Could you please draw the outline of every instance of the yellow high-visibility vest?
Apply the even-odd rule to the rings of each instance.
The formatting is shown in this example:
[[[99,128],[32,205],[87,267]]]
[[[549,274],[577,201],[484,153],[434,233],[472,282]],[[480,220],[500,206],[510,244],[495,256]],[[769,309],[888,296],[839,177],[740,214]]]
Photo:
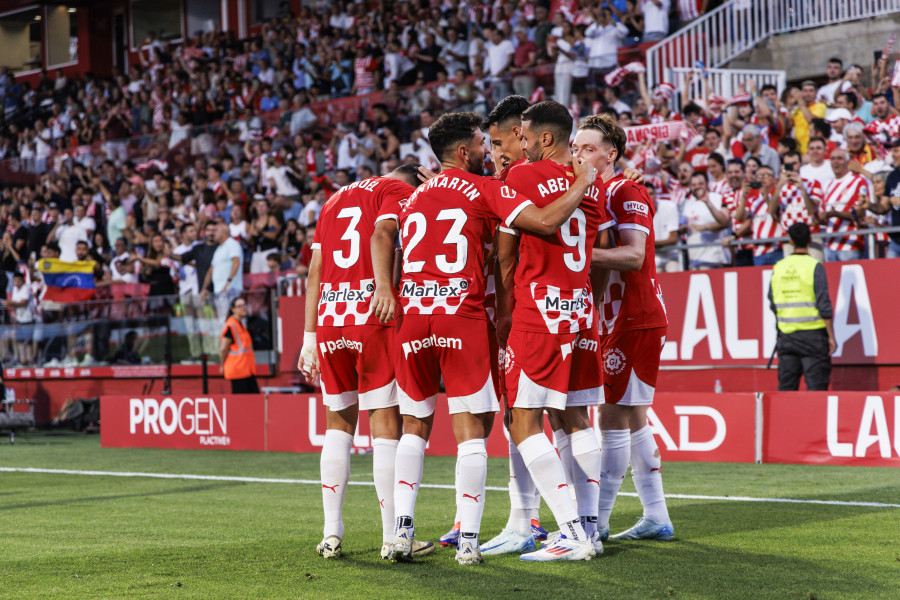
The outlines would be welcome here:
[[[817,309],[814,286],[814,274],[818,261],[806,254],[793,254],[775,264],[771,281],[773,302],[775,306],[778,327],[781,332],[787,334],[802,330],[811,330],[820,329],[826,326]]]

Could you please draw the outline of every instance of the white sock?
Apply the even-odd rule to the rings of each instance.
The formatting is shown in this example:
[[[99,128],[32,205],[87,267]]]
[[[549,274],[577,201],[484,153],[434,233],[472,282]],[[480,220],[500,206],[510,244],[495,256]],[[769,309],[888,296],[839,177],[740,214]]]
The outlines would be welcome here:
[[[335,535],[342,538],[344,534],[344,525],[342,521],[342,507],[350,471],[350,451],[353,441],[353,435],[337,430],[326,430],[320,461],[320,474],[322,482],[322,492],[324,512],[324,537]]]
[[[536,488],[529,472],[515,444],[510,441],[509,446],[510,471],[509,490],[511,510],[508,522],[505,528],[521,534],[527,535],[531,533],[531,520]]]
[[[477,535],[480,531],[480,526],[484,509],[485,495],[485,486],[487,471],[487,453],[484,439],[472,439],[458,445],[458,475],[456,487],[457,504],[460,517],[460,534],[476,534],[475,542],[477,545]]]
[[[638,431],[631,434],[631,459],[633,480],[644,510],[644,517],[659,523],[666,523],[670,520],[665,500],[661,478],[661,460],[657,444],[648,425]]]
[[[574,466],[571,446],[569,437],[563,429],[553,431],[554,442],[565,473],[567,482],[570,487],[570,493],[574,491]]]
[[[376,437],[373,441],[373,476],[375,488],[381,511],[383,536],[383,542],[388,542],[392,539],[395,521],[394,506],[394,477],[396,454],[399,441]]]
[[[401,527],[412,529],[415,503],[422,477],[424,462],[424,455],[426,440],[413,434],[403,434],[397,447],[395,467],[394,486],[395,531]]]
[[[519,451],[537,487],[553,513],[562,533],[571,539],[585,541],[587,538],[581,525],[575,505],[571,497],[562,464],[551,443],[542,432],[531,436],[518,444]]]
[[[596,530],[599,498],[599,493],[601,452],[598,440],[593,428],[574,432],[569,436],[574,464],[575,488],[578,512],[587,535],[591,535]]]
[[[631,453],[631,440],[629,430],[601,430],[602,450],[600,463],[601,467],[599,493],[597,529],[603,530],[608,527],[610,515],[627,470]]]

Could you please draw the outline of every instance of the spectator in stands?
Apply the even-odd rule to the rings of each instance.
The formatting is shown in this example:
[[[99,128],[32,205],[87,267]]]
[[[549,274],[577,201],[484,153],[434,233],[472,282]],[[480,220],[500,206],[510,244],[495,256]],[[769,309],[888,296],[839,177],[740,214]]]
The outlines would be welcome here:
[[[243,254],[240,244],[231,237],[227,225],[223,223],[216,225],[215,236],[218,246],[213,254],[211,265],[205,276],[200,297],[205,300],[210,283],[213,287],[213,300],[221,323],[228,316],[231,303],[243,290],[242,266]],[[265,261],[262,266],[265,270]]]
[[[644,25],[642,43],[660,41],[669,35],[669,18],[670,0],[637,0],[636,10],[643,14]]]
[[[588,41],[589,51],[590,81],[595,82],[600,81],[602,76],[618,67],[618,60],[617,51],[628,33],[627,27],[619,21],[613,20],[612,9],[597,3],[592,10],[594,21],[586,28],[585,35]],[[522,94],[527,98],[529,94]]]
[[[843,61],[839,58],[833,57],[828,60],[826,68],[826,75],[828,79],[828,83],[819,88],[816,97],[816,101],[831,106],[835,104],[835,99],[836,95],[841,89],[841,85],[844,81],[843,72]]]
[[[682,270],[680,252],[671,247],[679,243],[679,219],[678,208],[672,201],[659,199],[655,186],[650,181],[645,184],[649,197],[654,201],[655,209],[653,220],[655,244],[656,267],[658,272],[676,272]]]
[[[792,151],[783,155],[783,169],[775,189],[769,200],[770,212],[778,218],[783,231],[787,231],[794,223],[801,222],[810,225],[811,231],[818,233],[819,229],[817,223],[819,213],[822,208],[822,187],[818,181],[803,178],[799,171],[801,160],[799,153]],[[816,240],[810,242],[808,249],[811,256],[821,261],[824,256],[822,243]],[[790,243],[784,243],[784,256],[790,255],[793,249]]]
[[[7,300],[2,300],[2,306],[13,309],[12,315],[14,324],[23,325],[15,331],[15,355],[14,364],[29,365],[33,364],[36,352],[36,346],[32,336],[32,329],[26,326],[34,323],[36,306],[35,299],[30,286],[26,284],[23,272],[16,271],[12,278],[12,289]]]
[[[850,158],[848,152],[841,148],[837,148],[832,151],[830,162],[836,178],[827,183],[824,190],[824,209],[820,216],[819,223],[826,225],[826,233],[832,234],[837,233],[842,235],[827,238],[825,252],[826,261],[838,261],[857,260],[863,258],[865,243],[863,236],[852,233],[859,228],[860,215],[857,210],[865,207],[869,196],[868,186],[864,178],[850,171]],[[858,206],[861,198],[864,202],[863,207]]]
[[[524,25],[520,25],[515,28],[514,33],[517,41],[511,73],[513,74],[513,87],[514,93],[527,98],[531,95],[535,88],[535,77],[532,69],[537,63],[539,50],[535,42],[528,39],[528,30]]]
[[[685,201],[682,209],[681,225],[686,236],[685,241],[688,245],[720,242],[729,223],[729,216],[722,208],[722,196],[708,192],[708,180],[705,173],[694,173],[690,179],[690,194]],[[688,249],[689,264],[691,269],[701,270],[726,266],[732,261],[721,245],[717,244]]]
[[[780,158],[777,152],[770,146],[762,141],[760,128],[756,125],[751,124],[744,127],[741,140],[745,153],[745,157],[752,157],[758,159],[761,164],[769,167],[776,178],[780,173]]]
[[[801,168],[800,173],[802,178],[816,181],[823,186],[829,181],[834,180],[834,174],[830,162],[826,160],[827,146],[825,139],[818,137],[814,137],[809,140],[806,156],[807,161]]]
[[[791,117],[793,121],[793,137],[798,141],[800,153],[805,153],[810,136],[810,124],[814,118],[824,118],[826,114],[826,105],[816,101],[817,87],[813,81],[807,80],[802,82],[800,90],[792,87],[788,95],[787,107],[791,112]]]

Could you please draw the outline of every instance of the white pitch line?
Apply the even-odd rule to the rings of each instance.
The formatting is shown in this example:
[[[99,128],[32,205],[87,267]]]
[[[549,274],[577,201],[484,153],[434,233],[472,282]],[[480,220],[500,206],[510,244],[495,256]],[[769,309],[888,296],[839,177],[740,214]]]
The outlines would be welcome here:
[[[122,477],[135,477],[182,480],[223,481],[254,483],[269,483],[318,485],[322,482],[317,480],[231,476],[134,472],[120,472],[56,469],[0,467],[0,472],[7,472]],[[782,503],[886,508],[900,508],[900,504],[827,500],[814,500],[736,496],[715,496],[684,494],[666,494],[666,498],[681,499],[750,502]],[[453,490],[455,486],[444,484],[421,484],[420,488]],[[349,481],[348,485],[375,486],[371,481]],[[507,491],[506,487],[487,486],[486,491]],[[635,493],[619,492],[623,496],[638,497]]]

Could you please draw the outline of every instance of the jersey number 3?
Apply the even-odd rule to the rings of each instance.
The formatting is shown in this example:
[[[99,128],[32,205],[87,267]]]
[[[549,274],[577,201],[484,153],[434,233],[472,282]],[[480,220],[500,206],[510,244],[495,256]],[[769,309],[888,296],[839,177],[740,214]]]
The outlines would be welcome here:
[[[350,245],[349,254],[345,255],[343,251],[333,250],[334,264],[343,269],[348,269],[356,264],[360,256],[360,246],[361,238],[359,232],[355,229],[361,220],[362,212],[361,207],[345,207],[337,214],[337,219],[349,219],[350,221],[344,233],[340,239],[343,241],[349,241]]]

